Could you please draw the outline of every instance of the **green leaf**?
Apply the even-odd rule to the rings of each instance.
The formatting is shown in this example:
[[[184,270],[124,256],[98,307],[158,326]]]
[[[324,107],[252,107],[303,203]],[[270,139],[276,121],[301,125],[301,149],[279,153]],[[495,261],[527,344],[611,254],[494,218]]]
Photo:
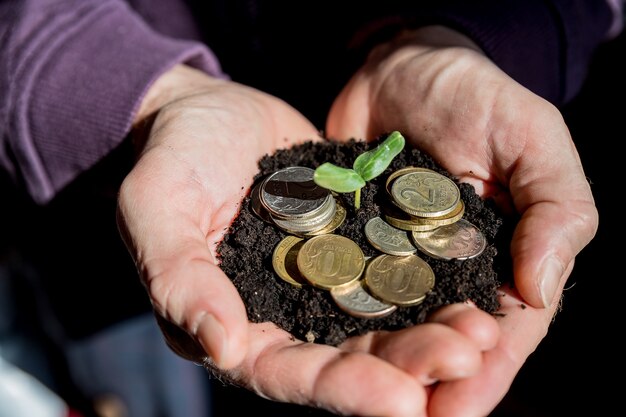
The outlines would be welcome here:
[[[363,180],[368,181],[380,175],[389,165],[394,157],[401,152],[405,144],[405,139],[398,131],[394,131],[380,144],[375,148],[358,156],[354,162],[353,168],[360,176]]]
[[[351,169],[339,167],[332,164],[333,163],[326,162],[315,169],[313,179],[316,184],[327,189],[342,193],[351,192],[361,188],[365,185],[365,181],[360,177],[358,173]]]

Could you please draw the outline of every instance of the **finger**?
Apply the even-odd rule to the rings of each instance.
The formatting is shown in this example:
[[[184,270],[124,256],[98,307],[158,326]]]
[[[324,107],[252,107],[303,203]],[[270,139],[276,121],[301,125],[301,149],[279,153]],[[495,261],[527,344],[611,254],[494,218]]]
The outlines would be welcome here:
[[[497,322],[493,316],[486,312],[477,308],[472,302],[466,303],[457,303],[443,307],[438,309],[428,317],[428,322],[444,324],[469,338],[482,352],[494,348],[500,337],[500,329]]]
[[[349,339],[340,347],[347,350],[369,352],[393,364],[411,375],[422,384],[427,385],[435,381],[463,378],[476,374],[482,365],[482,351],[493,347],[498,339],[499,329],[493,317],[473,307],[464,306],[460,304],[443,308],[440,312],[431,317],[430,322],[393,332],[371,332],[364,336]]]
[[[535,308],[528,306],[514,289],[503,287],[502,305],[497,318],[501,331],[501,336],[493,349],[483,352],[483,365],[478,373],[470,378],[443,382],[436,386],[430,397],[428,409],[429,417],[479,417],[488,415],[502,399],[508,390],[515,376],[526,360],[546,334],[559,304],[554,302],[549,308]]]
[[[247,387],[264,397],[279,401],[319,407],[340,415],[411,417],[424,415],[426,396],[425,390],[412,377],[385,361],[363,352],[345,352],[334,347],[295,340],[288,334],[271,323],[251,324],[249,353],[241,367],[228,374],[229,378],[240,381],[248,381]]]
[[[416,327],[397,332],[376,342],[373,353],[411,374],[421,383],[427,385],[437,381],[464,378],[475,374],[481,367],[481,352],[472,342],[447,326],[426,323]]]
[[[536,307],[547,307],[559,296],[557,289],[569,275],[568,268],[578,254],[594,237],[598,226],[598,214],[589,184],[583,171],[581,162],[564,123],[555,124],[554,120],[562,120],[554,108],[552,115],[549,111],[538,114],[531,113],[534,121],[529,128],[525,140],[526,148],[519,158],[509,182],[515,206],[522,216],[517,226],[511,243],[516,287],[526,301]]]

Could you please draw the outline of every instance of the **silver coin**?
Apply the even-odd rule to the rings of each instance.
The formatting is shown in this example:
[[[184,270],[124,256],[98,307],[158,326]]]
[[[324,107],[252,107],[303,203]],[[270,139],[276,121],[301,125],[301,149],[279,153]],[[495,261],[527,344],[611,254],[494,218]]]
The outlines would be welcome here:
[[[397,309],[396,305],[381,301],[375,298],[366,291],[362,280],[358,280],[347,285],[331,288],[330,293],[337,306],[347,313],[355,317],[364,318],[379,318],[389,315]]]
[[[456,259],[463,260],[473,258],[480,255],[486,247],[486,239],[483,233],[474,225],[465,219],[461,219],[453,224],[442,226],[429,233],[412,234],[412,240],[420,251],[432,257],[447,260]]]
[[[321,229],[330,223],[334,218],[336,211],[336,203],[334,197],[331,197],[324,205],[322,210],[315,217],[309,218],[292,220],[288,219],[280,219],[270,215],[275,224],[285,231],[294,234],[306,233]]]
[[[303,233],[293,233],[299,236],[304,238],[308,238],[323,234],[327,234],[332,233],[339,227],[343,224],[347,216],[347,212],[345,208],[339,200],[335,200],[336,204],[336,208],[335,213],[331,221],[320,229],[310,231]]]
[[[314,216],[319,212],[332,196],[329,190],[319,186],[313,181],[314,170],[307,167],[294,166],[279,170],[268,176],[263,183],[260,195],[260,199],[263,205],[275,218],[291,219],[301,217]]]
[[[408,232],[394,227],[379,217],[374,217],[367,222],[365,226],[365,234],[370,244],[380,251],[391,255],[402,256],[408,255],[416,253],[417,249],[411,242]]]

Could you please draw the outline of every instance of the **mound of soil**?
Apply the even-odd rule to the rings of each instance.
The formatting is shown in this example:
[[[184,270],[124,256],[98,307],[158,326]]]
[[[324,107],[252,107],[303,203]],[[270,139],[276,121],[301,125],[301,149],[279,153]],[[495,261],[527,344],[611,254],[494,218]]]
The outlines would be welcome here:
[[[275,273],[272,264],[273,248],[288,234],[261,219],[252,211],[250,195],[243,200],[240,212],[218,249],[222,270],[232,279],[246,306],[249,319],[253,322],[273,322],[300,340],[336,346],[349,337],[380,329],[395,330],[422,323],[430,312],[444,305],[471,300],[482,310],[495,315],[500,305],[498,288],[512,276],[508,249],[513,221],[502,215],[491,200],[485,200],[478,196],[471,185],[459,182],[425,153],[409,146],[408,142],[402,152],[396,156],[384,173],[368,182],[361,192],[361,208],[354,210],[354,193],[341,194],[337,197],[347,210],[346,220],[334,233],[350,238],[358,244],[366,256],[376,256],[381,253],[370,245],[364,234],[364,226],[369,219],[381,215],[381,203],[386,199],[385,182],[389,174],[398,169],[409,166],[429,168],[449,177],[458,185],[465,207],[464,218],[478,227],[487,239],[487,247],[481,255],[467,260],[439,260],[418,252],[419,256],[429,264],[435,273],[435,286],[422,303],[416,306],[398,308],[395,312],[382,318],[368,319],[354,317],[344,312],[335,304],[329,292],[311,286],[295,287],[279,278]],[[381,139],[368,143],[354,139],[348,142],[309,142],[263,157],[259,162],[259,171],[255,179],[255,184],[269,174],[289,166],[306,166],[314,169],[325,162],[349,168],[358,155],[378,145]]]

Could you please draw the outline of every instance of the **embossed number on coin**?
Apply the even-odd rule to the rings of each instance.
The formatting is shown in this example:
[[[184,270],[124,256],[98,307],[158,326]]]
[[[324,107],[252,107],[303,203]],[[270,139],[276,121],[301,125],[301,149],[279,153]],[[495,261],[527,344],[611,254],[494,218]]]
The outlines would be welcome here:
[[[423,252],[433,257],[447,260],[456,259],[463,260],[472,258],[481,254],[484,250],[486,246],[486,240],[482,232],[474,225],[465,219],[461,219],[456,223],[440,227],[431,233],[423,234],[413,234],[412,238],[418,248]]]
[[[383,254],[371,260],[365,272],[365,282],[371,294],[383,301],[401,306],[412,306],[421,303],[427,294],[434,286],[435,278],[433,270],[423,259],[416,255],[410,255],[401,257]]]
[[[356,280],[361,276],[365,266],[364,254],[358,245],[350,239],[336,234],[326,234],[313,237],[306,241],[298,253],[297,260],[298,269],[309,282],[316,287],[329,290],[333,287],[347,284]]]
[[[430,171],[415,171],[402,175],[396,179],[391,186],[391,193],[393,198],[393,202],[406,212],[414,216],[425,217],[433,217],[444,216],[452,211],[456,208],[460,198],[460,192],[457,186],[453,181],[441,174]]]

